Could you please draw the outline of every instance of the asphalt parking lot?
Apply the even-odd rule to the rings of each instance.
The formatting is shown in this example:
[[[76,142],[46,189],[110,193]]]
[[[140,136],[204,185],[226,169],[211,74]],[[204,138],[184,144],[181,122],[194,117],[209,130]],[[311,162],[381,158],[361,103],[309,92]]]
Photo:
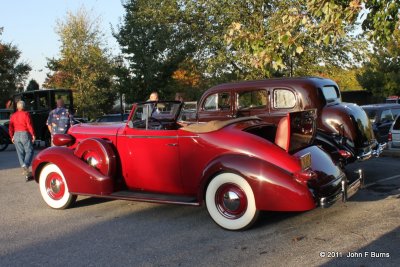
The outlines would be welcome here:
[[[48,208],[41,198],[37,184],[33,182],[26,183],[21,174],[15,150],[11,145],[6,151],[0,153],[0,266],[140,266],[325,266],[398,266],[400,262],[400,159],[395,157],[382,157],[355,164],[348,168],[349,174],[361,167],[366,175],[366,187],[359,191],[348,203],[338,203],[327,209],[317,209],[302,213],[290,213],[264,212],[254,227],[250,230],[239,232],[232,232],[221,229],[212,221],[204,207],[199,208],[123,201],[114,201],[80,197],[75,207],[64,211],[59,211]]]

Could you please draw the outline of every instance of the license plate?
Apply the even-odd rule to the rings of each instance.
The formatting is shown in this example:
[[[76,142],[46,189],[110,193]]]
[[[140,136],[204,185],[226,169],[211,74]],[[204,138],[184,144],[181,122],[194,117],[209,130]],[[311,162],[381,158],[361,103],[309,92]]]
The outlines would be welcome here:
[[[306,154],[300,157],[300,161],[302,169],[303,170],[307,169],[307,168],[311,167],[312,160],[311,159],[311,154],[309,153]]]

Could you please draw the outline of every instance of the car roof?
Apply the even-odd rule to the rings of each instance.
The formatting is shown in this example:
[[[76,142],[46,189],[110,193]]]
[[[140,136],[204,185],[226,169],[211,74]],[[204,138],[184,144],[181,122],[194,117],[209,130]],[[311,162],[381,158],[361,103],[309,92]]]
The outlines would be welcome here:
[[[310,76],[311,77],[307,77],[273,78],[261,80],[255,80],[234,82],[217,85],[208,90],[217,91],[229,89],[232,89],[232,87],[241,89],[259,87],[267,86],[292,85],[302,86],[307,85],[313,85],[317,87],[321,87],[331,85],[337,86],[337,84],[332,80],[326,78]]]

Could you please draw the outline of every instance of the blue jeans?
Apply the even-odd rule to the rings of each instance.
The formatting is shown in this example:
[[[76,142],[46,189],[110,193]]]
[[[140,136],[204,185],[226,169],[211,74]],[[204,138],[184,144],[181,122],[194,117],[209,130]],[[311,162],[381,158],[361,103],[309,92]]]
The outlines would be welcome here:
[[[34,151],[33,149],[32,138],[29,132],[15,132],[14,137],[14,142],[21,167],[25,167],[29,168],[31,164],[33,156]]]

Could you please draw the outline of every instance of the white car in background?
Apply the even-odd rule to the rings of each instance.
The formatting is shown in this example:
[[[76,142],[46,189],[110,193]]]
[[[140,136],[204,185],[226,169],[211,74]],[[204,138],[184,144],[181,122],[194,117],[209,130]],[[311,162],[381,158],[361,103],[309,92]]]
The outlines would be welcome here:
[[[400,150],[400,115],[398,115],[394,121],[390,129],[388,137],[388,149],[391,150]]]

